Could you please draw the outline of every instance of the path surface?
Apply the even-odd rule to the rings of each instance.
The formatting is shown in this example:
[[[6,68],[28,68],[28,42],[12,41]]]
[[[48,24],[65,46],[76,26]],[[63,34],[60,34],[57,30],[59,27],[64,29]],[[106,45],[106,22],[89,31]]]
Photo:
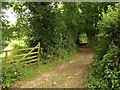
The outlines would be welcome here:
[[[18,82],[19,88],[84,88],[84,85],[86,81],[86,74],[89,67],[93,60],[92,57],[93,57],[93,53],[92,50],[91,50],[87,48],[80,48],[79,51],[80,53],[75,57],[70,60],[70,61],[62,63],[62,64],[55,67],[51,69],[47,72],[46,72],[41,75],[37,77],[34,78],[36,79],[29,81],[20,83],[20,85]]]

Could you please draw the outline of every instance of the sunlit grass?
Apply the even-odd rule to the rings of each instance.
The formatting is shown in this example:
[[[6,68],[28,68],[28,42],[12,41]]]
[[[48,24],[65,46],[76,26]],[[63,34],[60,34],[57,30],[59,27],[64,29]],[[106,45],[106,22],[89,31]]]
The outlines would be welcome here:
[[[3,54],[0,54],[0,58],[4,58],[5,57],[5,53],[1,53]]]
[[[82,43],[87,43],[87,35],[85,34],[80,34],[79,39],[81,44]]]
[[[3,52],[9,50],[13,50],[21,48],[27,47],[26,43],[22,40],[11,40],[8,45],[9,46],[6,46],[2,52],[2,54],[0,54],[0,58],[3,60],[4,60],[6,56],[6,52]],[[8,56],[10,60],[14,59],[12,57],[15,53],[12,52],[14,51],[8,51],[7,54],[7,58]],[[16,53],[17,53],[17,52],[16,51]]]

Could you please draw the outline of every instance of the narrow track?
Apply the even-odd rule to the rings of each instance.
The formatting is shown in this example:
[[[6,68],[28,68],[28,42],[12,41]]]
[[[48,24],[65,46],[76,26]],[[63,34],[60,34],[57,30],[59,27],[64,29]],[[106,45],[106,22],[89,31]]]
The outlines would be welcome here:
[[[86,74],[88,69],[90,65],[93,61],[92,56],[93,58],[93,52],[92,50],[88,48],[82,47],[83,48],[79,48],[79,53],[78,55],[67,62],[65,62],[49,70],[49,71],[39,75],[40,76],[36,77],[32,80],[30,80],[26,82],[22,82],[18,83],[19,84],[15,87],[22,88],[84,88],[85,86],[86,78]]]

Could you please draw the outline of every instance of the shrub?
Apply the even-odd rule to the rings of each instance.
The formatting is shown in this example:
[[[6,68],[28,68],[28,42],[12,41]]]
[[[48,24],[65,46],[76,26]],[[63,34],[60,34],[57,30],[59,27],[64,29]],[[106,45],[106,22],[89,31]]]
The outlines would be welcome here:
[[[103,13],[103,17],[102,17],[101,21],[98,22],[98,27],[100,31],[100,35],[101,34],[97,41],[96,52],[96,57],[94,62],[89,71],[88,76],[87,74],[88,80],[87,85],[86,83],[87,88],[93,88],[91,89],[98,88],[103,90],[107,89],[106,90],[110,89],[115,90],[119,90],[120,88],[120,76],[119,78],[120,72],[120,48],[119,43],[120,38],[118,34],[120,31],[118,22],[120,21],[120,15],[118,10],[120,9],[118,6],[120,5],[118,4],[117,6],[117,3],[115,8],[113,8],[110,6],[109,5],[107,13]]]
[[[5,66],[3,66],[2,71],[2,86],[3,88],[7,88],[11,86],[11,85],[15,80],[19,80],[23,74],[21,71],[22,70],[22,66],[19,64],[16,63],[11,65]]]
[[[90,88],[96,88],[105,89],[109,89],[113,88],[111,89],[118,88],[116,89],[120,88],[120,80],[119,82],[120,78],[119,76],[120,72],[120,66],[119,68],[120,63],[118,62],[120,62],[118,56],[119,56],[118,47],[114,45],[110,45],[107,54],[104,55],[102,60],[96,60],[92,66],[89,72],[88,77],[88,82],[87,87]]]

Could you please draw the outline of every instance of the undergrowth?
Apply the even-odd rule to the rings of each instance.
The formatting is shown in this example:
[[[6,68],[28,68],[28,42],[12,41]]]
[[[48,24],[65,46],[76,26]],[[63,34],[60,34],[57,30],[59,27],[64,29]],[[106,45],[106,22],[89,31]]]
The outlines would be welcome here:
[[[120,76],[119,78],[120,72],[120,64],[119,62],[120,58],[118,58],[120,54],[118,51],[118,47],[114,45],[110,45],[109,48],[108,52],[103,57],[103,59],[99,60],[95,60],[95,61],[91,67],[89,71],[88,76],[87,75],[88,79],[87,88],[93,89],[97,88],[98,89],[105,90],[106,88],[106,90],[110,89],[119,90],[120,88]]]
[[[115,6],[117,7],[113,8],[110,6],[109,5],[107,13],[103,13],[103,17],[102,17],[101,21],[98,22],[98,27],[101,32],[101,36],[100,37],[99,36],[97,41],[98,45],[96,45],[96,55],[94,63],[91,66],[87,76],[87,82],[86,87],[90,89],[110,90],[120,90],[120,43],[119,45],[120,39],[120,34],[119,36],[120,28],[119,29],[120,14],[118,12],[119,9],[120,11],[119,4]]]

